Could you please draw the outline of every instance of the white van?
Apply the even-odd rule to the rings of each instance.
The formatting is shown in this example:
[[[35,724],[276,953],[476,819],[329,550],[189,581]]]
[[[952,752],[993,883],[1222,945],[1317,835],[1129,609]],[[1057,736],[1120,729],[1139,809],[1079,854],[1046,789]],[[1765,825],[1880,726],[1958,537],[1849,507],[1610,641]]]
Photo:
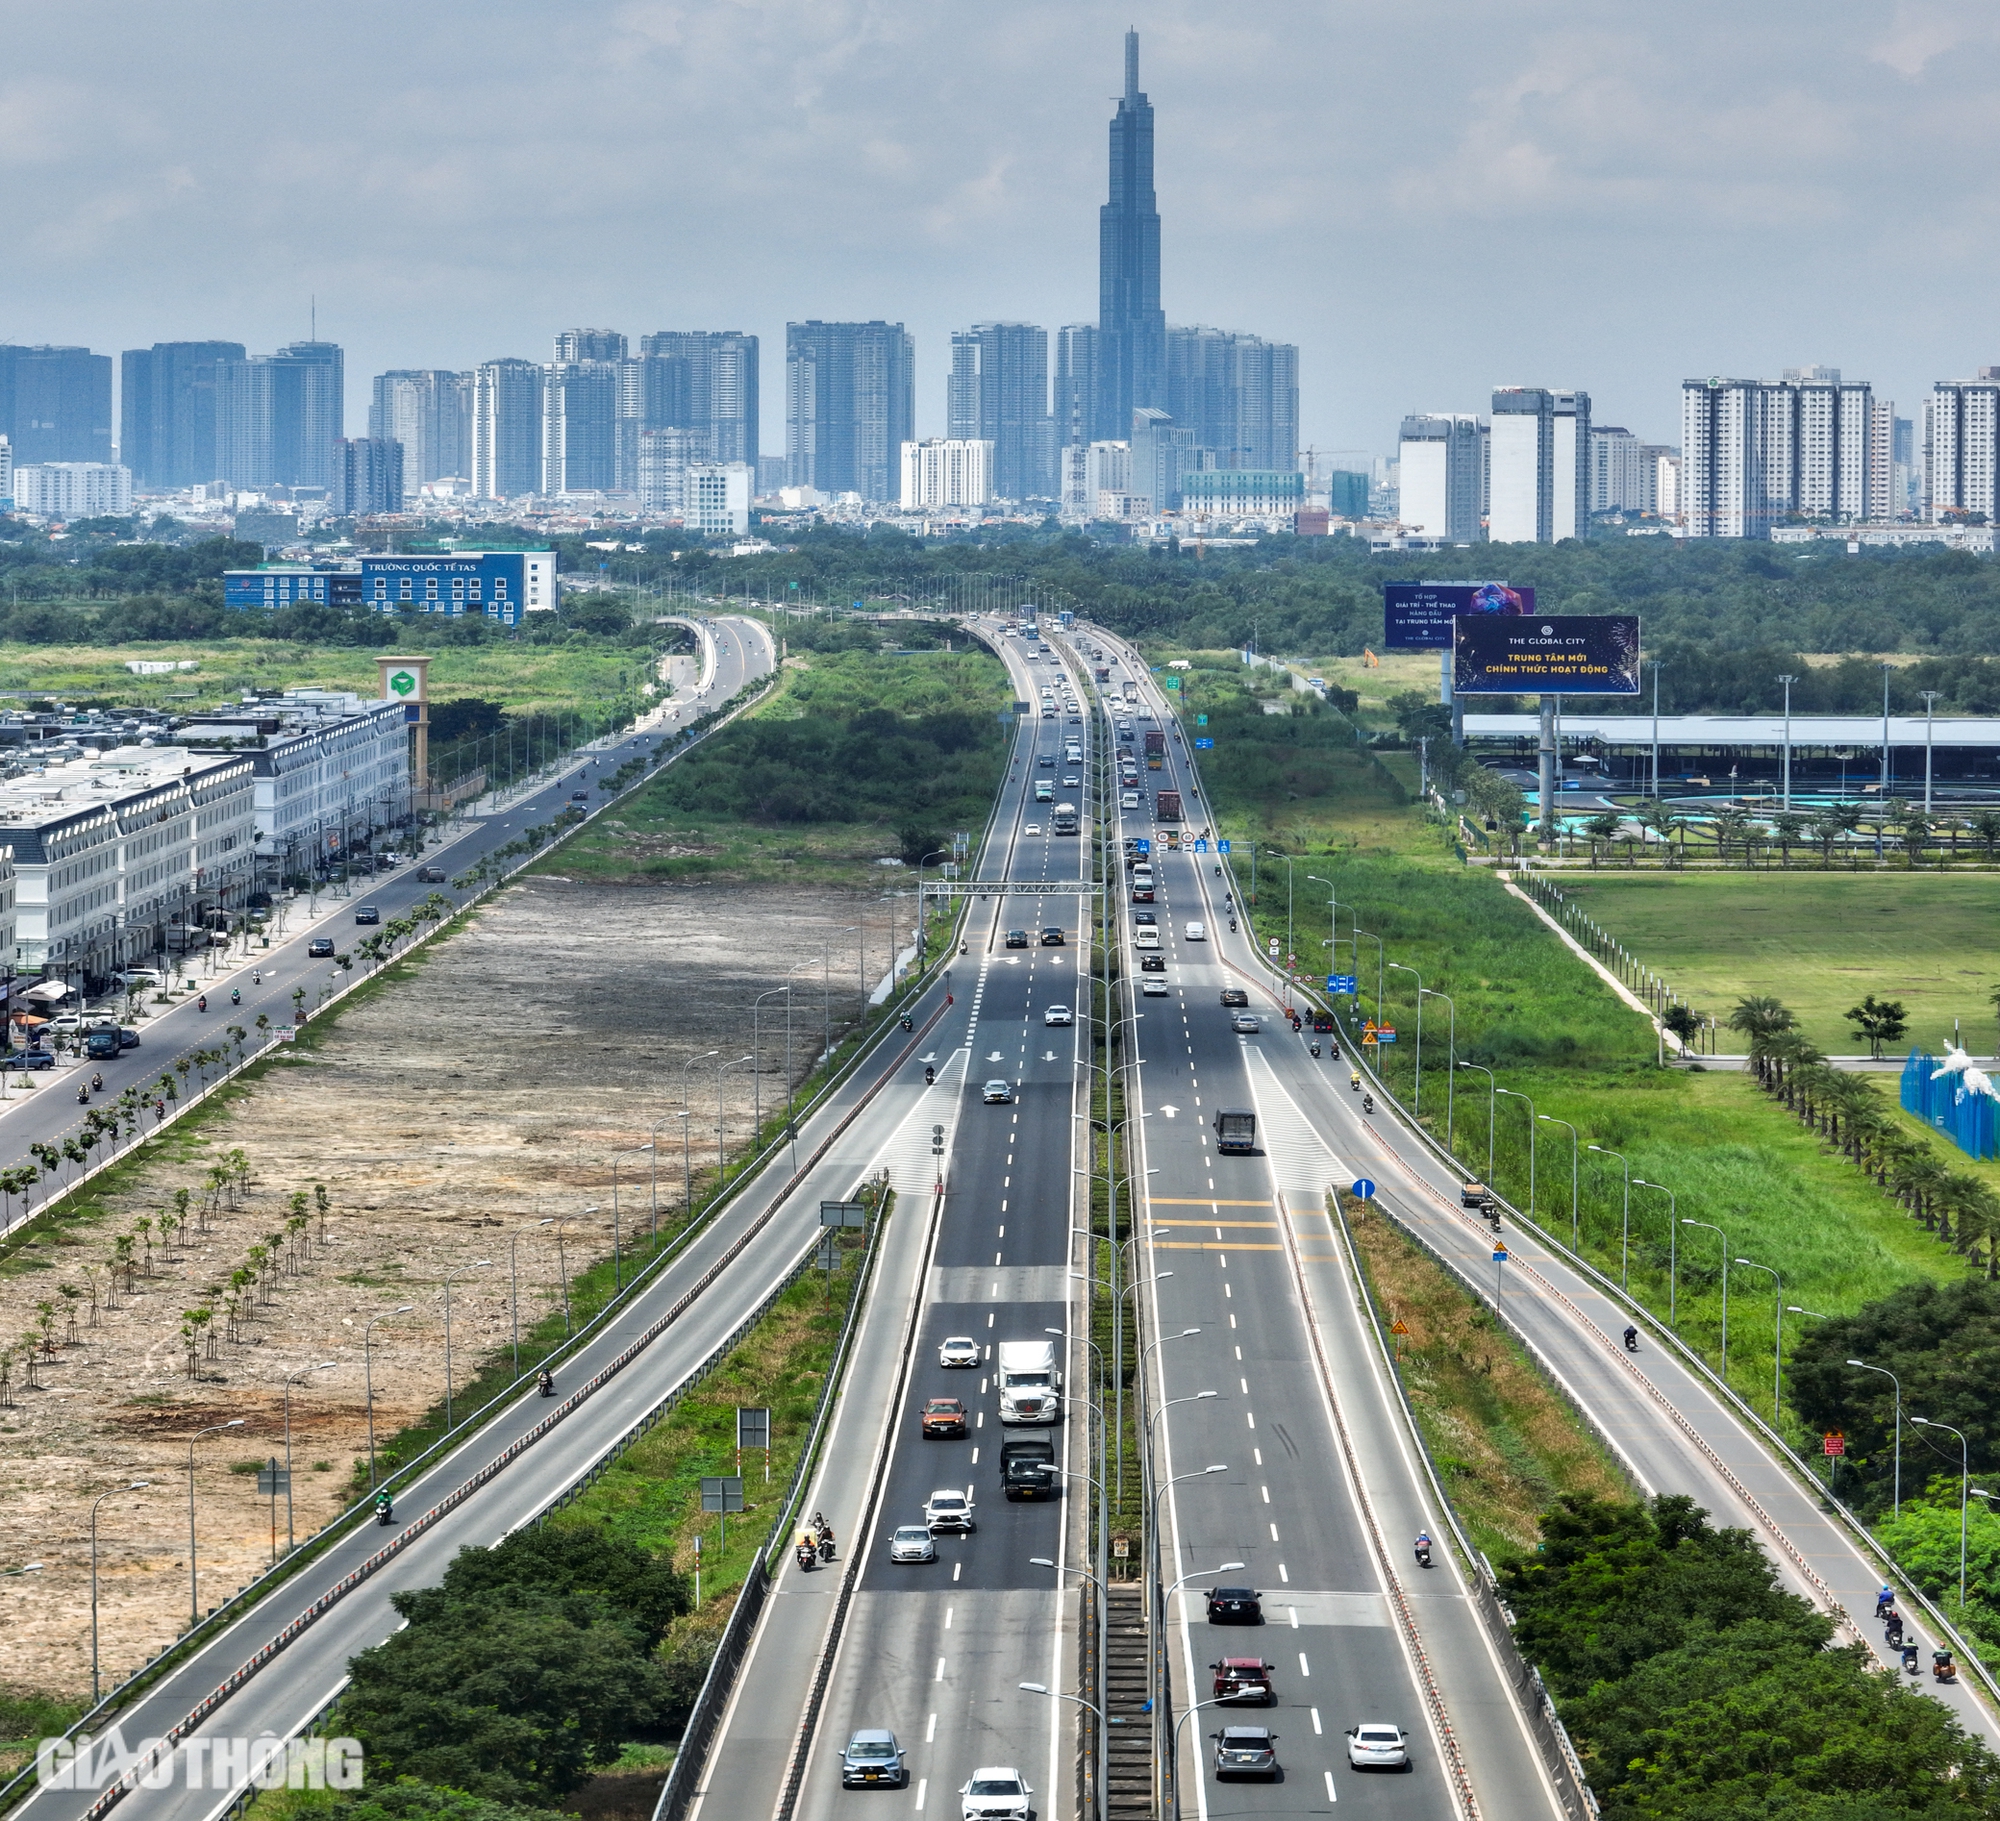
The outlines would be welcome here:
[[[1160,932],[1156,926],[1142,926],[1135,929],[1134,936],[1135,949],[1144,950],[1157,950],[1161,947]]]

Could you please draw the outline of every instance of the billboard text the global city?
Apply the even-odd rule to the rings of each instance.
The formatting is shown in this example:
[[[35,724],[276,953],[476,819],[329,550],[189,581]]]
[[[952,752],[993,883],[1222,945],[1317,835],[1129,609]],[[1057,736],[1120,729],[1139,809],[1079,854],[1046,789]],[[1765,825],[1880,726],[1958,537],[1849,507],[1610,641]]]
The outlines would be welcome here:
[[[1561,695],[1637,695],[1640,691],[1640,623],[1637,615],[1574,615],[1529,617],[1463,616],[1456,618],[1452,688],[1455,694],[1551,693]]]

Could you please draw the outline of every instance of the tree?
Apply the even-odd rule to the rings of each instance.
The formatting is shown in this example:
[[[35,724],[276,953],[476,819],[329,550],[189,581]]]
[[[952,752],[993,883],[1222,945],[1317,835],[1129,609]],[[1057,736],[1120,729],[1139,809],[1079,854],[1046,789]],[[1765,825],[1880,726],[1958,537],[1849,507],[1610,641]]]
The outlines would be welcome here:
[[[1879,1000],[1872,994],[1865,995],[1862,1002],[1844,1014],[1845,1019],[1856,1027],[1857,1033],[1869,1041],[1871,1058],[1881,1059],[1883,1043],[1899,1041],[1907,1032],[1907,1011],[1903,1001]]]
[[[1585,831],[1591,842],[1591,860],[1594,867],[1598,861],[1600,843],[1607,843],[1617,837],[1622,818],[1615,811],[1604,811],[1590,818],[1584,825]]]
[[[1979,811],[1969,819],[1968,826],[1984,845],[1989,863],[1996,859],[1996,845],[2000,845],[2000,809],[1987,808]]]
[[[1781,866],[1788,869],[1790,848],[1804,839],[1809,826],[1807,817],[1800,812],[1784,811],[1772,819],[1771,830],[1781,849]]]

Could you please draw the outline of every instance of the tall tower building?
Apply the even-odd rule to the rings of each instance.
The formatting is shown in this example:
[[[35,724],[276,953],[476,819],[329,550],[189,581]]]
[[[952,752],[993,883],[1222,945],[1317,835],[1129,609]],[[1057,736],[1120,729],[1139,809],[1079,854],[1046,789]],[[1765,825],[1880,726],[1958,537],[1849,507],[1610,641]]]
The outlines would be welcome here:
[[[947,411],[948,441],[989,441],[992,446],[988,491],[981,495],[1017,501],[1054,497],[1053,447],[1048,388],[1048,335],[1042,328],[1027,323],[983,323],[953,334]]]
[[[222,341],[163,343],[122,353],[120,457],[139,489],[168,491],[219,479],[216,407],[218,362],[245,360],[244,344]]]
[[[541,421],[542,453],[540,492],[549,495],[610,491],[618,484],[618,435],[622,358],[595,360],[557,360],[544,368]]]
[[[1109,197],[1100,212],[1099,372],[1093,437],[1121,439],[1130,435],[1134,409],[1167,409],[1165,318],[1161,301],[1160,224],[1154,185],[1154,118],[1151,104],[1139,87],[1138,33],[1129,30],[1125,38],[1125,90],[1109,128]]]
[[[580,328],[559,332],[555,338],[554,358],[557,363],[592,361],[619,361],[627,358],[628,350],[627,338],[620,332],[603,329]]]
[[[332,467],[333,481],[329,494],[330,509],[338,516],[362,516],[401,513],[405,502],[406,450],[401,441],[372,435],[368,438],[342,439],[335,444]]]
[[[1689,537],[1767,537],[1773,524],[1789,521],[1853,522],[1887,514],[1888,502],[1875,500],[1872,488],[1889,473],[1871,449],[1876,435],[1893,437],[1893,413],[1879,415],[1869,383],[1844,381],[1838,368],[1788,369],[1778,382],[1718,378],[1687,380],[1683,386],[1683,511]]]
[[[641,338],[641,354],[646,363],[645,427],[650,430],[682,429],[697,439],[698,453],[691,459],[756,466],[759,454],[759,337],[738,331],[663,331]]]
[[[858,323],[812,321],[788,324],[786,369],[787,483],[833,494],[851,492],[872,503],[900,498],[901,444],[914,438],[914,342],[902,324],[879,321]]]
[[[541,483],[543,369],[538,363],[522,359],[503,359],[481,364],[472,375],[471,476],[476,497],[501,501],[536,493]]]
[[[279,349],[269,360],[269,390],[271,483],[289,487],[332,488],[335,482],[336,444],[344,437],[344,356],[340,345],[316,340],[294,343]]]
[[[415,497],[425,481],[470,476],[472,375],[446,370],[400,370],[378,375],[373,383],[368,429],[369,438],[392,440],[402,445],[401,481],[409,496]]]
[[[1587,393],[1530,388],[1500,388],[1493,393],[1489,453],[1489,539],[1494,542],[1547,543],[1585,536],[1589,524],[1591,479],[1590,402]]]
[[[111,359],[82,347],[0,344],[0,435],[8,436],[17,465],[69,462],[112,462]]]
[[[1176,424],[1190,430],[1203,467],[1293,471],[1298,466],[1298,348],[1254,336],[1198,326],[1167,329],[1167,406]]]
[[[1399,455],[1400,482],[1398,515],[1400,522],[1413,531],[1459,543],[1484,542],[1487,498],[1489,426],[1486,419],[1464,414],[1407,415],[1402,422]]]
[[[1066,325],[1057,332],[1053,397],[1053,440],[1058,449],[1087,446],[1093,440],[1097,406],[1099,330],[1095,322]]]
[[[2000,523],[2000,367],[1987,366],[1970,380],[1936,382],[1925,410],[1929,492],[1923,516],[1933,522],[1948,522],[1982,514],[1987,524]]]

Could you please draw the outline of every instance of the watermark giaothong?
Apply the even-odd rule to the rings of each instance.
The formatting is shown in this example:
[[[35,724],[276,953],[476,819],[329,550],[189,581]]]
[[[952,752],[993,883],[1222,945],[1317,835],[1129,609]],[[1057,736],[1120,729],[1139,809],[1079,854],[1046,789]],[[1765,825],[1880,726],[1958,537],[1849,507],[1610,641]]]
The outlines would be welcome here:
[[[119,1784],[161,1791],[180,1782],[190,1790],[233,1790],[247,1783],[261,1789],[355,1790],[364,1786],[364,1752],[356,1738],[281,1738],[270,1733],[254,1737],[198,1736],[173,1745],[158,1737],[146,1738],[131,1748],[116,1723],[104,1734],[42,1738],[37,1748],[36,1768],[39,1787],[57,1790],[104,1790]]]

